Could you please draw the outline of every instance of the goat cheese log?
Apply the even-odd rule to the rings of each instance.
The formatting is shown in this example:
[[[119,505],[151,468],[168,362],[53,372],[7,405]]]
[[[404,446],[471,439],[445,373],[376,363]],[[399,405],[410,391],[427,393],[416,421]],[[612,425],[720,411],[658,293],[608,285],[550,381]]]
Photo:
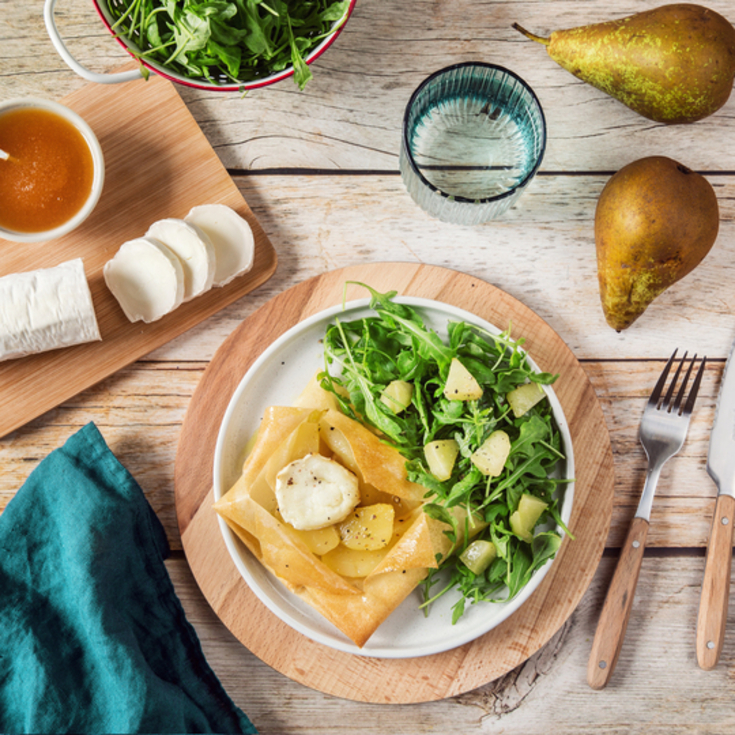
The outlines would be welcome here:
[[[80,257],[51,268],[7,275],[0,278],[0,360],[6,360],[101,339],[90,291]]]

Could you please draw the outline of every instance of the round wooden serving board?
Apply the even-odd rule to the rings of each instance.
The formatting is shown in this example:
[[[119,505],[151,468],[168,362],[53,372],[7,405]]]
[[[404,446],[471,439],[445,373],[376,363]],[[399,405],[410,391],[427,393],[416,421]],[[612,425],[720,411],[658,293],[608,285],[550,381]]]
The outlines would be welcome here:
[[[291,679],[328,694],[358,701],[378,703],[409,703],[436,700],[464,693],[504,675],[538,651],[568,619],[589,585],[603,551],[611,517],[614,481],[610,440],[599,402],[583,369],[560,337],[538,316],[513,297],[481,280],[441,267],[402,263],[378,263],[344,268],[314,278],[281,293],[243,322],[221,346],[205,373],[191,401],[181,433],[175,469],[176,508],[184,551],[201,591],[224,624],[256,656]],[[462,308],[500,327],[512,324],[512,336],[525,339],[525,347],[542,370],[561,374],[554,386],[570,426],[575,456],[575,498],[570,526],[576,540],[566,538],[549,573],[529,600],[505,622],[473,642],[441,654],[407,659],[380,659],[339,652],[302,636],[277,618],[256,597],[239,574],[226,549],[212,506],[212,474],[214,449],[221,421],[231,396],[245,373],[263,350],[288,329],[309,316],[342,302],[346,281],[361,281],[382,292],[394,290],[400,295],[429,298]],[[367,296],[363,288],[348,286],[347,301]]]

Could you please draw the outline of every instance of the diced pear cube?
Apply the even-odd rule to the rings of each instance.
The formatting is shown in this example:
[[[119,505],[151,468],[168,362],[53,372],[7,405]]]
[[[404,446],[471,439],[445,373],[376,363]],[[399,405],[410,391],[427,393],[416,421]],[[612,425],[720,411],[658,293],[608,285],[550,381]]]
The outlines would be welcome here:
[[[460,555],[460,560],[476,575],[482,574],[497,556],[497,551],[493,542],[488,540],[478,539],[469,544],[465,550]]]
[[[516,388],[507,394],[506,398],[516,418],[521,416],[546,397],[546,393],[540,385],[536,383],[527,383]]]
[[[395,414],[399,414],[408,407],[411,403],[414,387],[412,383],[401,380],[395,380],[388,384],[381,394],[380,398],[381,402],[390,408]]]
[[[448,480],[451,476],[456,459],[459,452],[459,446],[455,439],[444,439],[442,440],[435,440],[425,445],[424,452],[430,471],[439,481],[443,481]]]
[[[342,544],[348,548],[356,550],[375,550],[380,549],[388,545],[392,538],[395,512],[391,505],[381,503],[368,506],[358,507],[343,521],[337,525]]]
[[[470,460],[485,476],[496,477],[500,475],[510,452],[511,446],[510,438],[505,431],[497,430],[490,434],[480,447],[471,455]]]
[[[526,541],[530,542],[533,538],[533,530],[540,517],[548,506],[546,502],[530,494],[525,493],[520,497],[518,508],[510,517],[510,522],[511,530]]]
[[[463,401],[477,400],[483,396],[483,390],[475,378],[457,358],[452,358],[446,384],[444,390],[444,395],[447,399]]]

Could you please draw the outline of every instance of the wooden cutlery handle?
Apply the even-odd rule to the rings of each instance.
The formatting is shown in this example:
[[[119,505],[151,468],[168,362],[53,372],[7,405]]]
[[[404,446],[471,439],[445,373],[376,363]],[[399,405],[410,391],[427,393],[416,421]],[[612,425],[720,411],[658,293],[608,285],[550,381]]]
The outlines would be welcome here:
[[[595,635],[588,665],[587,675],[589,686],[596,690],[604,688],[612,675],[623,643],[637,584],[650,522],[643,518],[634,518],[621,551],[617,566],[606,597]]]
[[[735,498],[725,495],[718,495],[713,518],[711,534],[709,539],[700,601],[697,629],[696,646],[698,665],[705,670],[712,669],[717,664],[723,645],[728,609],[733,541],[733,525],[735,521]]]

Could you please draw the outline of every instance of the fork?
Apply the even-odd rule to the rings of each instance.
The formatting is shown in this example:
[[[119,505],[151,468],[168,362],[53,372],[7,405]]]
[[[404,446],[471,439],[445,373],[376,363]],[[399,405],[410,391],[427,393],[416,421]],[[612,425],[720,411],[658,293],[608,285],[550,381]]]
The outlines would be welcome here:
[[[602,689],[608,683],[613,672],[623,643],[638,579],[650,522],[650,515],[656,487],[663,465],[680,450],[686,437],[691,414],[701,381],[706,358],[702,359],[688,396],[684,402],[687,385],[698,355],[692,357],[675,398],[674,391],[687,356],[686,351],[679,364],[666,394],[662,397],[665,384],[677,353],[675,349],[659,378],[644,410],[640,426],[640,440],[648,459],[648,469],[639,505],[624,544],[605,601],[594,638],[587,671],[588,684],[594,689]]]

